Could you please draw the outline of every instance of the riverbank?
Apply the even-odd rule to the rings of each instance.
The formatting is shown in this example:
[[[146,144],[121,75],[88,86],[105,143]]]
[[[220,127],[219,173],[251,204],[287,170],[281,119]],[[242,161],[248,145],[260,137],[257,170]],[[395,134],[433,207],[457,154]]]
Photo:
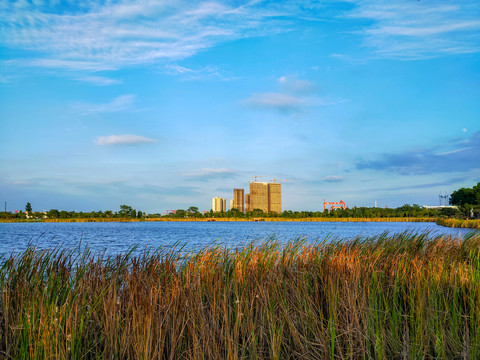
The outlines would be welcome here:
[[[358,359],[371,358],[480,358],[480,235],[472,235],[462,240],[444,236],[429,240],[425,234],[408,233],[310,245],[297,241],[283,247],[271,242],[236,250],[212,247],[183,258],[180,248],[133,257],[127,253],[121,256],[98,258],[87,250],[81,252],[56,250],[40,252],[30,249],[19,255],[5,259],[0,269],[0,316],[0,352],[7,358],[114,358],[146,359],[185,358],[327,359],[340,358]]]
[[[436,223],[439,225],[454,228],[460,228],[479,229],[480,231],[480,220],[474,219],[475,220],[454,219],[438,219]]]
[[[239,222],[252,221],[283,222],[436,222],[437,218],[402,217],[390,217],[368,218],[356,218],[320,217],[294,218],[272,217],[242,218],[227,218],[223,217],[201,218],[175,218],[163,217],[161,218],[145,218],[139,219],[117,218],[77,218],[55,219],[20,219],[10,220],[0,219],[0,222],[6,223],[27,222],[44,222],[48,223],[57,222],[137,222],[145,221],[156,222],[216,222],[214,221],[225,222],[232,221]]]

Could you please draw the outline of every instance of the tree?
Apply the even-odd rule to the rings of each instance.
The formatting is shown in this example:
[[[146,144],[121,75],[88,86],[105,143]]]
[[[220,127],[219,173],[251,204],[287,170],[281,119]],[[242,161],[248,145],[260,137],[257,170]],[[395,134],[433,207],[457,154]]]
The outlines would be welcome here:
[[[190,206],[187,210],[188,213],[190,214],[194,214],[198,213],[198,207],[192,206]]]
[[[25,211],[29,213],[30,213],[32,212],[32,208],[30,203],[28,201],[25,207]]]
[[[477,185],[472,188],[462,188],[453,192],[450,197],[450,204],[453,205],[460,205],[460,206],[468,204],[471,205],[480,205],[480,181]]]
[[[122,217],[136,217],[136,210],[135,210],[130,206],[125,205],[121,205],[120,207],[120,211],[117,213]]]
[[[177,209],[175,215],[176,218],[184,218],[186,214],[186,211],[182,209]]]
[[[59,210],[55,209],[52,209],[47,212],[47,216],[50,218],[57,218],[61,215],[60,214]]]

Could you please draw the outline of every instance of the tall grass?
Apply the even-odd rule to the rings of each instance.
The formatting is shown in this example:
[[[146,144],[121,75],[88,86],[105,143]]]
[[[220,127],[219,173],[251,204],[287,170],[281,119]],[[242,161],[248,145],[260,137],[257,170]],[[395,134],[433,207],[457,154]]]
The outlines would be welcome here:
[[[59,249],[41,252],[32,248],[20,254],[4,258],[0,270],[0,357],[22,359],[356,359],[480,359],[480,235],[469,235],[464,240],[441,236],[432,239],[426,234],[403,233],[342,241],[323,241],[311,246],[301,239],[282,245],[272,241],[249,245],[239,250],[212,246],[193,254],[185,254],[180,247],[167,251],[147,252],[134,256],[132,250],[116,257]]]
[[[455,228],[465,228],[476,229],[480,229],[480,220],[476,220],[468,219],[469,220],[461,219],[439,219],[435,222],[439,225]]]

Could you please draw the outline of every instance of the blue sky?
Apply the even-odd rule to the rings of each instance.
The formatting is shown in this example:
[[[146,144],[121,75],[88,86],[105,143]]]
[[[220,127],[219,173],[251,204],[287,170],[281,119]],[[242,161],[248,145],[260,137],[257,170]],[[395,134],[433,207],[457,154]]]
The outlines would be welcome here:
[[[330,201],[344,200],[348,206],[399,206],[406,204],[438,205],[438,195],[480,182],[480,4],[476,1],[380,1],[374,0],[328,1],[115,1],[7,0],[0,2],[0,201],[7,201],[8,210],[21,209],[30,201],[34,210],[61,209],[83,211],[117,209],[123,203],[151,213],[193,206],[208,210],[213,196],[231,198],[233,187],[247,188],[252,175],[266,176],[260,180],[281,179],[284,210],[321,210],[324,198]]]

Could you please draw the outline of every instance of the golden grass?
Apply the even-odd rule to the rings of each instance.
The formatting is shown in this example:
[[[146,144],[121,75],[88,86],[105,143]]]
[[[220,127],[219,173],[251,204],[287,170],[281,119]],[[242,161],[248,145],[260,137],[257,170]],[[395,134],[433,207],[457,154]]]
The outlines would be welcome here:
[[[185,254],[180,247],[134,256],[131,252],[113,257],[95,255],[86,250],[82,252],[65,250],[39,251],[32,249],[4,259],[0,272],[0,353],[4,358],[54,359],[355,359],[480,358],[480,235],[469,235],[464,240],[442,236],[429,240],[427,234],[404,233],[343,241],[329,239],[311,246],[300,239],[284,245],[271,241],[238,249],[210,247],[196,253]]]
[[[437,222],[438,225],[455,228],[465,228],[476,229],[480,229],[480,220],[478,219],[473,220],[457,219],[438,219]]]

